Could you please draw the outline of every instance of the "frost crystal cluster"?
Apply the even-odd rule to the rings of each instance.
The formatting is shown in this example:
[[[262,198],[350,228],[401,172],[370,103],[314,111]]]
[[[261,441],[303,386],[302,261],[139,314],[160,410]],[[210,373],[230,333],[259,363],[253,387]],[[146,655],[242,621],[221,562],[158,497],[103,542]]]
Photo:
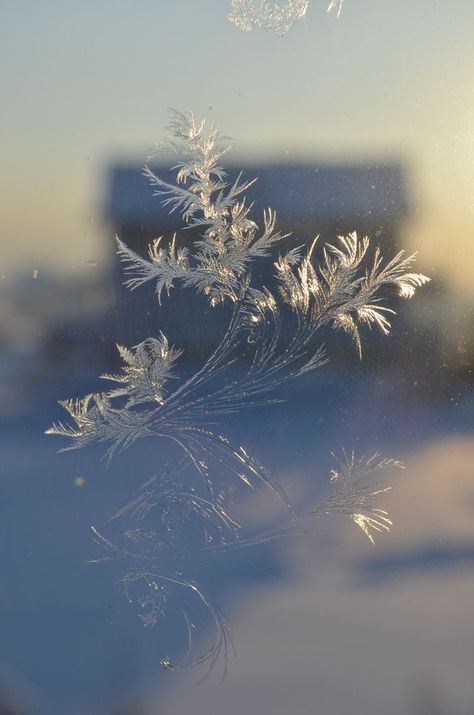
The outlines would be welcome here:
[[[231,0],[231,10],[227,18],[242,31],[250,31],[259,28],[270,31],[282,36],[286,34],[296,22],[304,17],[309,5],[309,0],[289,0],[278,2],[271,0]],[[331,0],[327,9],[328,13],[335,11],[339,18],[344,0]]]
[[[369,475],[389,467],[402,467],[401,463],[376,455],[366,458],[343,452],[330,476],[331,493],[325,501],[298,515],[282,488],[244,446],[234,443],[219,427],[225,415],[279,401],[279,387],[321,367],[329,359],[317,336],[323,328],[346,332],[362,355],[361,329],[368,326],[387,336],[394,311],[383,303],[391,292],[408,299],[429,279],[413,271],[414,255],[398,254],[386,260],[378,247],[371,249],[370,239],[353,233],[320,247],[315,240],[308,248],[278,231],[276,212],[268,207],[259,218],[246,195],[254,180],[230,181],[221,161],[233,145],[213,126],[197,120],[190,110],[172,113],[170,145],[178,156],[175,183],[167,183],[147,165],[144,171],[157,198],[181,217],[183,229],[191,227],[199,231],[198,241],[186,241],[184,232],[153,240],[145,256],[134,252],[117,236],[117,249],[124,268],[126,284],[132,291],[150,282],[156,293],[158,310],[165,310],[166,296],[173,290],[195,291],[206,296],[211,310],[226,305],[232,309],[225,333],[203,365],[193,375],[180,379],[179,363],[182,352],[162,332],[133,347],[117,346],[123,365],[121,372],[101,375],[111,388],[61,403],[68,415],[68,423],[57,422],[46,432],[68,439],[67,450],[102,442],[108,458],[143,439],[165,440],[175,445],[177,458],[139,486],[131,500],[112,515],[108,523],[122,523],[119,542],[93,527],[94,538],[103,551],[97,562],[119,559],[125,564],[121,585],[127,598],[138,604],[143,622],[151,626],[173,609],[180,611],[187,648],[179,666],[166,655],[161,664],[167,669],[205,664],[209,671],[221,656],[225,663],[232,646],[225,617],[198,585],[197,564],[222,552],[228,559],[234,551],[299,531],[301,521],[336,513],[350,518],[373,542],[375,533],[389,530],[391,522],[387,512],[376,505],[389,489],[370,482]],[[279,501],[286,515],[280,527],[243,537],[236,513],[240,491],[263,489]],[[257,259],[272,263],[274,278],[271,287],[259,284],[252,269]],[[197,643],[198,623],[205,623],[214,635],[209,645],[200,651]],[[307,3],[292,3],[301,14]],[[234,8],[251,4],[234,2]]]
[[[285,35],[293,25],[305,15],[309,4],[309,0],[288,0],[284,2],[275,2],[271,0],[232,0],[230,13],[228,19],[244,32],[259,28],[272,31],[279,35]]]

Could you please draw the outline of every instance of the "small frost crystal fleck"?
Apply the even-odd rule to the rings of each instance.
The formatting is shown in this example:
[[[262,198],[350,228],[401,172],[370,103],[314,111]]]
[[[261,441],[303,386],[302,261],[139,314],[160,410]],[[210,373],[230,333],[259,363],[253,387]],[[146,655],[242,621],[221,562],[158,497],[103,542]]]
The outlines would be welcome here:
[[[365,481],[372,473],[402,464],[376,454],[369,458],[343,453],[331,474],[332,494],[305,514],[297,515],[284,490],[243,445],[235,444],[219,428],[224,416],[279,401],[279,387],[325,365],[329,357],[317,337],[324,327],[348,333],[362,356],[362,331],[367,326],[388,335],[395,311],[385,304],[391,293],[408,300],[429,278],[413,271],[415,256],[402,251],[387,260],[368,238],[351,233],[321,247],[318,261],[315,257],[316,239],[308,248],[278,231],[276,212],[268,207],[259,219],[246,195],[256,179],[230,181],[221,161],[233,145],[222,138],[216,126],[197,120],[191,111],[173,112],[169,145],[178,155],[175,183],[166,182],[147,165],[144,170],[158,199],[182,217],[183,230],[193,226],[200,235],[193,244],[183,247],[181,233],[153,240],[145,256],[133,251],[117,236],[117,250],[124,267],[126,285],[132,290],[151,282],[157,295],[157,310],[166,309],[166,295],[173,289],[205,294],[213,310],[225,303],[233,308],[225,333],[203,365],[189,377],[180,377],[179,360],[182,353],[163,333],[147,338],[134,347],[117,346],[123,366],[120,372],[101,376],[113,386],[107,390],[60,403],[68,415],[69,423],[57,422],[46,432],[69,440],[65,449],[81,448],[92,443],[104,444],[107,458],[143,439],[167,440],[176,446],[176,460],[138,486],[130,502],[117,510],[107,523],[126,520],[120,538],[127,540],[122,546],[93,527],[95,541],[106,553],[95,562],[119,559],[126,567],[121,583],[128,601],[138,604],[143,623],[153,625],[178,603],[187,643],[185,656],[162,660],[164,669],[204,665],[210,670],[221,657],[225,663],[232,646],[226,620],[194,579],[182,575],[187,563],[191,571],[199,558],[272,540],[294,533],[303,519],[335,513],[350,518],[373,543],[375,533],[389,531],[392,521],[377,501],[391,490]],[[246,538],[240,538],[241,525],[233,510],[240,490],[265,489],[282,503],[288,516],[281,527]],[[271,286],[261,285],[252,272],[255,259],[268,260],[275,274]],[[209,646],[196,653],[195,621],[207,621],[214,637]],[[307,3],[300,3],[298,12],[304,14]],[[248,4],[233,2],[234,10]]]

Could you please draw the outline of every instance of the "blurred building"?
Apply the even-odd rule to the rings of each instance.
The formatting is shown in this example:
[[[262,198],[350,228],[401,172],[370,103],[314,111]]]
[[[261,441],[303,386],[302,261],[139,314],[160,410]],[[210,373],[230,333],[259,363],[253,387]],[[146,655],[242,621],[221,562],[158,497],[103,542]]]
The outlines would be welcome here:
[[[319,233],[323,241],[355,230],[378,238],[390,255],[398,245],[401,226],[410,213],[410,201],[404,168],[398,163],[371,162],[334,165],[302,164],[274,164],[246,165],[244,174],[246,178],[258,177],[258,181],[248,190],[248,200],[254,202],[254,215],[258,218],[269,205],[277,211],[278,229],[292,234],[281,249],[308,243]],[[134,344],[159,330],[176,335],[176,326],[179,321],[179,345],[194,354],[204,352],[224,328],[226,318],[225,310],[213,311],[211,321],[205,299],[187,291],[173,291],[160,308],[151,284],[130,292],[123,285],[123,267],[116,258],[114,264],[114,280],[116,292],[115,333],[120,342]],[[157,236],[169,237],[178,230],[181,245],[191,244],[196,238],[196,231],[183,229],[180,214],[172,212],[156,197],[140,166],[118,163],[109,172],[105,214],[111,228],[111,236],[117,234],[131,249],[145,256],[148,243]],[[273,280],[271,262],[267,261],[255,268],[260,280],[271,289]],[[174,183],[175,173],[162,167],[155,167],[155,171],[167,182]],[[230,183],[236,179],[240,170],[232,166],[228,170]],[[111,253],[116,251],[111,240]]]

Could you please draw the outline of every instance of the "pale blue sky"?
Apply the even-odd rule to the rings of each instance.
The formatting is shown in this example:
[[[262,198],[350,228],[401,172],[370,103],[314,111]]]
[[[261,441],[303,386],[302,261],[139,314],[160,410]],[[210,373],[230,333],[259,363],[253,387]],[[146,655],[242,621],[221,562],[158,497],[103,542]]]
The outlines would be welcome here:
[[[424,210],[413,230],[412,243],[427,253],[434,264],[450,259],[453,271],[464,270],[466,244],[472,245],[474,177],[474,3],[470,0],[346,0],[341,18],[326,14],[326,0],[312,0],[308,14],[284,39],[261,31],[243,34],[227,21],[228,0],[96,0],[1,1],[0,48],[1,129],[4,142],[0,186],[6,210],[1,226],[1,257],[5,272],[36,263],[75,270],[99,255],[104,236],[97,227],[99,194],[104,168],[112,157],[131,156],[144,159],[154,142],[163,139],[167,107],[191,106],[197,114],[217,119],[223,131],[238,140],[240,152],[333,158],[365,156],[369,153],[404,157],[413,169],[413,184]]]

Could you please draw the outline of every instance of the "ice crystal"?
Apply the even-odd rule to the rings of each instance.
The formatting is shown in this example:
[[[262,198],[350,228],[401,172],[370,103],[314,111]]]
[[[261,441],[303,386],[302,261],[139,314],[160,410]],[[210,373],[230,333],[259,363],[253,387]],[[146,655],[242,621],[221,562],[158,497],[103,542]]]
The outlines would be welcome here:
[[[226,498],[222,492],[217,493],[214,499],[209,499],[207,495],[199,493],[197,486],[193,485],[189,486],[180,481],[180,477],[189,465],[189,460],[185,457],[168,466],[160,473],[153,475],[139,487],[131,501],[117,511],[108,521],[111,522],[129,515],[132,519],[141,522],[157,513],[157,520],[170,539],[178,540],[185,529],[194,536],[191,521],[199,530],[202,541],[198,540],[194,543],[206,545],[210,543],[224,544],[238,539],[240,526],[230,513]],[[144,533],[141,529],[135,532],[138,540]]]
[[[162,667],[169,671],[201,665],[205,666],[205,678],[220,658],[223,662],[223,673],[226,673],[228,657],[234,650],[226,619],[195,580],[183,577],[182,570],[186,564],[188,569],[207,556],[214,560],[219,555],[231,558],[245,548],[254,547],[294,535],[303,535],[312,529],[307,520],[335,514],[346,516],[361,529],[373,544],[376,532],[389,531],[392,523],[386,511],[375,506],[379,498],[392,490],[368,480],[374,473],[390,468],[404,468],[402,463],[376,453],[368,458],[343,451],[341,456],[333,455],[337,466],[330,472],[331,494],[309,511],[291,517],[275,528],[258,532],[251,537],[239,539],[239,524],[228,515],[227,507],[199,496],[195,488],[190,490],[178,481],[187,464],[184,459],[152,477],[141,486],[132,500],[113,515],[108,523],[128,517],[142,524],[148,520],[162,529],[140,527],[127,529],[122,532],[126,544],[119,545],[92,526],[95,542],[102,548],[102,554],[92,562],[118,561],[124,564],[124,574],[119,582],[128,601],[137,604],[140,618],[146,626],[154,626],[171,611],[177,612],[182,619],[185,653],[172,660],[167,656],[162,659]],[[210,645],[198,651],[196,623],[204,620],[209,627]],[[196,517],[204,536],[202,540],[182,540],[189,528],[188,520]]]
[[[337,13],[337,17],[340,17],[342,10],[344,0],[331,0],[330,4],[328,7],[327,11],[330,12],[334,11]]]
[[[149,417],[146,412],[142,413],[134,412],[126,408],[117,408],[112,406],[111,399],[114,395],[103,393],[85,395],[82,399],[59,401],[75,424],[65,425],[61,422],[55,423],[45,432],[49,435],[56,435],[69,438],[72,442],[60,451],[66,451],[86,446],[92,442],[109,443],[106,454],[110,459],[116,450],[121,450],[131,446],[137,440],[151,434],[147,425]]]
[[[121,584],[129,603],[137,602],[142,612],[141,617],[145,625],[152,626],[160,619],[167,615],[169,603],[174,609],[178,608],[185,627],[187,644],[185,654],[179,661],[175,662],[166,657],[161,660],[162,667],[166,670],[173,670],[203,666],[205,670],[200,682],[208,676],[220,659],[223,664],[222,678],[226,676],[229,652],[235,653],[227,621],[221,612],[195,583],[181,578],[166,576],[158,572],[141,569],[135,569],[128,572],[122,580]],[[203,611],[204,617],[208,622],[207,634],[211,636],[211,644],[197,653],[196,630],[190,614],[199,610]],[[189,606],[182,604],[183,596],[192,599],[193,603]],[[132,589],[140,589],[140,596],[135,596]],[[179,592],[180,599],[174,592]]]
[[[183,567],[206,554],[226,553],[304,531],[309,519],[335,513],[348,517],[373,542],[375,533],[389,530],[392,523],[386,511],[377,506],[378,500],[391,489],[366,481],[372,473],[400,463],[377,454],[367,459],[343,452],[331,474],[332,492],[325,501],[298,515],[283,489],[243,445],[234,444],[219,428],[223,416],[280,401],[279,387],[325,364],[329,360],[318,333],[328,326],[349,334],[361,356],[363,327],[374,328],[387,336],[394,310],[384,304],[392,292],[407,300],[429,279],[413,270],[414,256],[401,251],[387,261],[368,238],[351,233],[323,246],[316,260],[317,239],[307,248],[277,230],[275,210],[267,208],[258,222],[247,194],[255,179],[230,182],[221,161],[233,144],[222,138],[216,126],[197,120],[191,111],[173,112],[169,145],[178,155],[175,183],[166,182],[147,165],[144,169],[156,196],[172,211],[182,216],[183,230],[192,226],[200,236],[191,246],[181,246],[181,235],[157,239],[149,245],[147,256],[138,255],[117,237],[118,254],[124,265],[127,286],[132,290],[152,281],[161,308],[172,288],[205,294],[213,310],[225,303],[233,307],[225,332],[203,365],[188,378],[180,377],[179,359],[183,352],[163,334],[146,338],[135,347],[117,346],[123,366],[120,372],[100,376],[113,385],[110,389],[61,403],[70,420],[53,424],[46,432],[69,440],[65,449],[81,448],[92,443],[104,443],[107,458],[145,438],[171,441],[179,451],[176,461],[138,487],[130,501],[115,512],[107,523],[125,522],[122,547],[93,527],[94,537],[105,553],[96,562],[119,560],[128,564],[121,582],[127,598],[138,605],[144,624],[153,625],[179,604],[188,645],[184,659],[162,658],[164,669],[206,664],[210,668],[232,648],[225,619],[193,579],[182,576]],[[283,503],[287,516],[279,527],[241,539],[239,519],[233,514],[232,499],[239,489],[266,489]],[[210,646],[196,655],[194,620],[200,620],[200,612],[211,624],[215,637]],[[252,273],[255,259],[265,259],[274,267],[274,287],[262,286]]]
[[[392,490],[391,486],[382,486],[379,482],[367,481],[374,473],[391,468],[405,469],[400,461],[375,453],[371,457],[357,456],[354,451],[348,454],[343,450],[341,457],[331,453],[338,466],[330,471],[330,493],[326,498],[311,509],[300,514],[294,514],[292,518],[274,528],[262,531],[250,537],[229,544],[232,550],[255,546],[299,534],[304,535],[313,529],[307,520],[335,515],[342,515],[348,518],[361,529],[371,543],[375,543],[374,534],[382,532],[389,532],[393,524],[387,511],[377,507],[377,503],[382,496],[389,494]],[[229,543],[224,542],[213,547],[214,552],[224,550],[228,552]]]
[[[290,251],[275,263],[280,286],[281,299],[294,310],[310,317],[311,324],[321,326],[328,323],[351,334],[361,356],[361,344],[359,326],[376,327],[387,336],[391,327],[387,315],[396,312],[380,304],[380,291],[387,286],[395,286],[401,298],[412,298],[417,288],[423,285],[429,280],[425,275],[410,272],[416,253],[408,256],[402,251],[384,265],[380,248],[376,248],[374,256],[370,263],[365,262],[370,242],[367,236],[360,240],[356,233],[339,237],[337,246],[328,244],[323,250],[323,263],[317,268],[312,265],[311,258],[315,242],[301,261],[297,252]],[[365,273],[360,270],[365,264]]]
[[[161,664],[164,670],[173,670],[203,666],[205,670],[201,680],[206,678],[220,659],[223,664],[223,678],[226,674],[229,653],[235,653],[227,622],[224,616],[200,588],[195,581],[184,578],[173,563],[168,573],[164,571],[159,551],[154,554],[137,550],[134,543],[129,547],[122,547],[113,542],[92,526],[92,533],[97,544],[102,548],[104,555],[92,563],[100,563],[111,560],[119,560],[125,562],[128,567],[120,581],[120,586],[129,603],[138,605],[140,617],[145,626],[154,626],[172,611],[181,617],[186,645],[185,654],[173,661],[167,656],[162,658]],[[193,621],[203,621],[206,627],[207,639],[212,641],[200,651],[197,641],[198,629]],[[127,537],[134,542],[141,540],[126,532]]]
[[[333,492],[324,503],[316,507],[313,513],[317,516],[334,513],[344,515],[351,519],[363,531],[370,541],[374,544],[374,532],[389,532],[392,522],[386,511],[376,506],[378,499],[392,490],[390,486],[382,487],[377,483],[363,481],[369,476],[376,472],[392,467],[403,469],[404,465],[397,460],[385,457],[377,453],[368,458],[362,456],[357,458],[353,450],[349,455],[344,450],[341,457],[333,454],[338,466],[331,471],[331,482],[333,486]]]
[[[250,31],[256,28],[260,28],[272,31],[279,35],[285,35],[293,25],[305,15],[309,4],[309,0],[289,0],[278,2],[271,0],[232,0],[230,13],[227,18],[243,31]]]
[[[149,338],[130,350],[122,346],[117,346],[120,355],[125,364],[122,373],[117,375],[103,374],[102,378],[124,385],[109,392],[109,397],[127,397],[126,408],[148,401],[162,403],[164,402],[164,386],[168,379],[173,376],[173,368],[174,364],[181,354],[181,351],[170,348],[167,338],[161,333],[158,339]]]
[[[309,0],[290,0],[279,2],[272,0],[231,0],[231,11],[227,18],[242,31],[250,31],[256,28],[261,28],[275,33],[281,36],[286,35],[296,22],[304,17],[309,5]],[[331,0],[327,9],[329,13],[335,11],[338,17],[340,17],[344,0]]]
[[[176,235],[167,249],[162,247],[162,238],[158,238],[149,246],[147,259],[132,251],[117,237],[119,256],[125,264],[125,272],[132,275],[125,284],[132,290],[150,280],[156,281],[156,293],[160,302],[163,290],[168,291],[177,284],[194,288],[208,296],[212,306],[229,299],[235,303],[239,298],[250,264],[254,259],[269,256],[273,246],[286,237],[275,231],[276,213],[270,209],[264,212],[261,229],[250,216],[251,207],[243,195],[255,181],[242,181],[242,174],[230,186],[226,180],[227,176],[219,161],[232,148],[232,143],[223,140],[214,124],[208,128],[205,121],[198,122],[190,110],[183,113],[174,112],[169,145],[180,155],[175,185],[167,183],[146,166],[144,172],[154,189],[154,195],[162,198],[163,204],[169,207],[171,212],[179,211],[182,215],[185,226],[200,228],[201,236],[191,253],[186,247],[177,247]]]

